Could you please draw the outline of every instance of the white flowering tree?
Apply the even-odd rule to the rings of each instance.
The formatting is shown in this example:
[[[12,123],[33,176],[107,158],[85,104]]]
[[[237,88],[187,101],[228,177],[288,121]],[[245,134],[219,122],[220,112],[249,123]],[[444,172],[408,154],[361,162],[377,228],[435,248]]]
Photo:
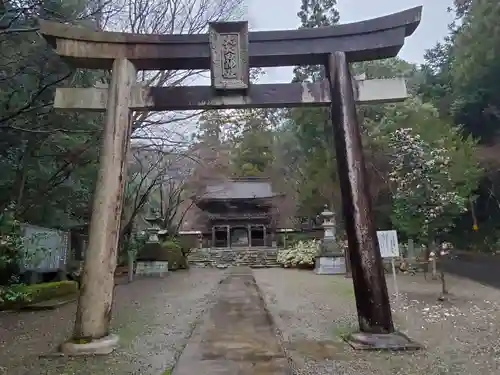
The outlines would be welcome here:
[[[421,136],[410,128],[403,128],[392,132],[389,136],[389,146],[392,152],[390,180],[393,184],[393,221],[401,231],[422,241],[431,240],[450,229],[454,218],[467,210],[468,195],[464,196],[455,183],[450,172],[452,165],[451,155],[446,148],[433,145],[423,140]]]
[[[391,170],[389,175],[392,186],[392,221],[398,230],[422,243],[427,244],[426,258],[430,261],[435,261],[440,255],[444,256],[449,252],[451,245],[435,247],[435,241],[452,228],[454,218],[467,211],[469,196],[477,181],[469,181],[461,176],[456,179],[456,161],[452,158],[457,147],[447,148],[446,139],[436,139],[432,141],[425,141],[413,128],[401,128],[390,133],[388,139],[390,149],[392,153],[390,163]],[[440,273],[443,285],[443,294],[446,294],[444,274]],[[468,174],[467,166],[461,166],[464,174]],[[477,170],[477,166],[471,165],[471,169]]]

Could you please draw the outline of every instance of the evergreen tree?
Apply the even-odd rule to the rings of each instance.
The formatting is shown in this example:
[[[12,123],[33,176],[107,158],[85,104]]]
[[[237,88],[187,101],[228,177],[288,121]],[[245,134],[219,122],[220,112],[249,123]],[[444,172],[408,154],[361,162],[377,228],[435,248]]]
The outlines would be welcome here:
[[[301,23],[299,29],[332,26],[338,23],[339,19],[339,12],[336,10],[337,0],[302,0],[302,4],[300,10],[297,14]],[[325,77],[323,66],[302,66],[294,68],[294,82],[311,82],[320,80]]]
[[[299,210],[301,216],[314,217],[320,212],[325,203],[332,205],[339,200],[338,194],[335,190],[336,172],[336,166],[333,149],[333,143],[327,135],[331,132],[330,116],[327,108],[300,108],[289,111],[289,127],[294,132],[303,156],[301,169],[306,175],[302,177],[299,189]],[[314,28],[332,26],[339,22],[339,14],[336,8],[336,0],[303,0],[300,10],[297,14],[301,22],[300,28]],[[323,66],[301,66],[294,69],[294,82],[315,82],[325,78],[325,72]]]
[[[500,90],[499,86],[500,78],[500,29],[499,25],[500,13],[500,3],[495,0],[478,0],[471,3],[469,11],[465,16],[460,31],[457,35],[452,53],[454,60],[451,71],[451,76],[454,101],[453,108],[456,119],[456,123],[464,125],[468,132],[481,139],[484,143],[492,143],[499,133],[500,107]]]

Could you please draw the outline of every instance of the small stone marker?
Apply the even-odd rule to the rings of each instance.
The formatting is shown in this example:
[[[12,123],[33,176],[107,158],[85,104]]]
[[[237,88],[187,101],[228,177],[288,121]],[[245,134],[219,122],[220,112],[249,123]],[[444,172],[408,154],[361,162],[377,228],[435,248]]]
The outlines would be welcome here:
[[[150,276],[158,276],[162,277],[168,273],[168,262],[164,261],[153,261],[149,262],[137,262],[135,274],[137,275]]]

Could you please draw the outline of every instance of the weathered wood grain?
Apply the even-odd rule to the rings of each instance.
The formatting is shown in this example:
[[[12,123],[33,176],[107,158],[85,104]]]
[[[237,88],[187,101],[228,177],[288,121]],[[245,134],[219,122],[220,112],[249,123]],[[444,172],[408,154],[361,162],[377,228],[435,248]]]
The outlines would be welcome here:
[[[315,106],[325,106],[331,103],[329,85],[326,80],[315,84],[302,83],[255,85],[251,85],[246,96],[240,95],[217,96],[214,90],[208,86],[188,86],[167,88],[163,87],[146,87],[136,86],[132,88],[130,108],[136,111],[198,110],[209,109],[240,108],[265,108]],[[403,78],[390,79],[362,80],[355,82],[358,104],[369,104],[395,102],[401,101],[407,98],[406,84]],[[108,88],[57,88],[54,107],[58,109],[75,110],[84,110],[101,112],[106,110],[108,97]]]
[[[123,199],[124,186],[126,179],[126,158],[130,142],[131,130],[131,113],[130,106],[132,89],[136,83],[136,71],[132,63],[125,59],[116,59],[113,65],[112,77],[107,100],[108,107],[104,127],[103,142],[100,154],[100,164],[91,217],[89,242],[85,257],[84,270],[81,283],[82,287],[80,295],[74,333],[76,338],[87,338],[98,339],[108,334],[113,297],[114,281],[114,275],[117,259],[117,251]]]
[[[332,51],[344,51],[349,62],[379,59],[396,56],[403,45],[406,37],[411,35],[420,23],[422,7],[417,7],[397,13],[360,22],[320,28],[293,30],[250,32],[248,37],[249,67],[289,66],[302,65],[321,65],[326,64],[328,54]],[[179,35],[147,35],[111,32],[97,32],[89,29],[40,20],[40,33],[54,46],[57,53],[66,58],[75,68],[110,69],[115,58],[126,58],[132,61],[139,70],[210,69],[209,34]]]

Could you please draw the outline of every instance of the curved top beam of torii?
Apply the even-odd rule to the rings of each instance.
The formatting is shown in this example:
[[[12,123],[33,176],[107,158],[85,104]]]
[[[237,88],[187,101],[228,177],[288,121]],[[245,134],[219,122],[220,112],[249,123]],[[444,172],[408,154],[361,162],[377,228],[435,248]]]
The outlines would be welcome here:
[[[421,20],[422,7],[416,7],[401,12],[360,22],[320,28],[276,31],[249,32],[249,67],[262,67],[324,64],[326,54],[339,51],[345,52],[349,62],[372,60],[396,56],[404,44],[405,38],[414,32]],[[95,69],[110,69],[115,58],[126,58],[132,61],[138,70],[210,69],[209,34],[175,35],[139,34],[108,32],[97,32],[84,28],[58,23],[40,20],[40,32],[54,47],[57,53],[65,58],[73,67]]]

